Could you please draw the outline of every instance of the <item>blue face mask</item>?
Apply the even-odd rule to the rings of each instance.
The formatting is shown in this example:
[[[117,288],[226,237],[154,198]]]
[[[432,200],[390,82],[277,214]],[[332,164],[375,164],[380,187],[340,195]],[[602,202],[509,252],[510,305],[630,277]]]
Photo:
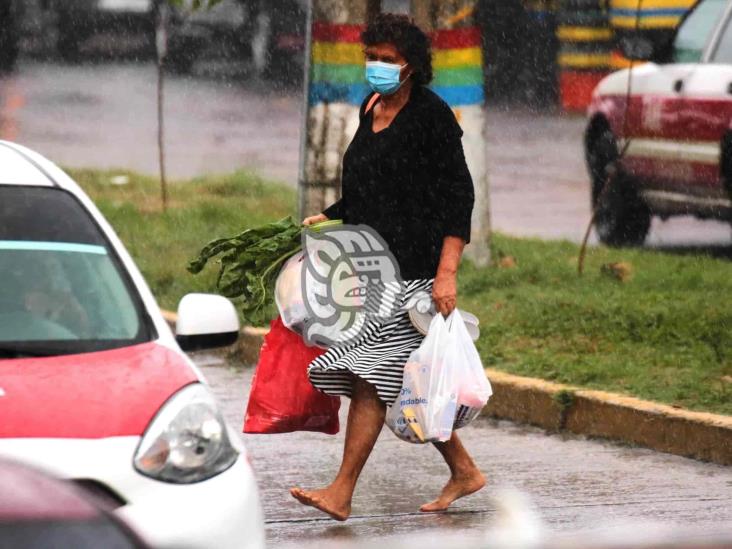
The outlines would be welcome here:
[[[366,63],[366,79],[372,90],[378,93],[388,95],[397,91],[403,82],[399,79],[401,70],[406,64],[401,66],[396,64],[387,63],[376,61],[370,61]]]

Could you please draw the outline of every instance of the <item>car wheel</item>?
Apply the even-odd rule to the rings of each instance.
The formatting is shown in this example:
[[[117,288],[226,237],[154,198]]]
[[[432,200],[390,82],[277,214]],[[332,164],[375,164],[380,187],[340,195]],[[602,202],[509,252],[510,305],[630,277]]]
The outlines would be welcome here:
[[[11,0],[0,0],[0,21],[4,21],[0,28],[0,71],[11,71],[14,67],[19,53],[18,42],[18,35]]]
[[[651,213],[638,191],[638,183],[618,169],[617,162],[619,153],[614,135],[607,127],[602,127],[594,134],[594,138],[588,143],[587,159],[592,182],[592,206],[595,211],[595,227],[600,241],[609,246],[638,246],[643,244],[650,228],[651,220]],[[614,176],[608,177],[613,170],[617,170]],[[607,183],[607,189],[603,190]]]
[[[723,185],[731,201],[732,199],[732,133],[728,133],[723,138],[721,144],[721,160],[720,171]]]
[[[272,61],[272,23],[270,14],[264,10],[260,10],[255,17],[255,25],[251,45],[252,62],[255,73],[258,77],[267,77],[272,71],[271,63]]]
[[[57,18],[57,51],[63,60],[69,62],[74,62],[79,60],[80,54],[80,46],[82,39],[80,25],[76,24],[72,13],[62,9],[58,11]]]
[[[191,73],[195,62],[199,55],[202,45],[192,40],[186,40],[174,39],[169,41],[168,46],[168,51],[164,61],[165,68],[172,73],[184,75]]]

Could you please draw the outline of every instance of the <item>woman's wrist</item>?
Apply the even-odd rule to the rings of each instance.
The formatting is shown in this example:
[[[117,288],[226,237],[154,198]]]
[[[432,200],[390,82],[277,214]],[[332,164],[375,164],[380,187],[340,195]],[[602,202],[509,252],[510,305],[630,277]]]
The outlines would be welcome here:
[[[436,278],[453,278],[457,276],[457,268],[450,266],[438,266],[436,274]]]

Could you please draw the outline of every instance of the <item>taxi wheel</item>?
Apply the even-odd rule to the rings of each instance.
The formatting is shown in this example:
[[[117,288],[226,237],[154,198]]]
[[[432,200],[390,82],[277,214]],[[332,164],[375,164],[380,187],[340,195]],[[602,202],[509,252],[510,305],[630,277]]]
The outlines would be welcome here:
[[[639,246],[643,244],[650,228],[651,222],[651,215],[649,210],[638,194],[635,184],[628,178],[619,174],[610,181],[608,189],[600,196],[596,208],[595,225],[600,241],[609,246]]]
[[[732,200],[732,133],[728,133],[723,138],[721,144],[721,157],[720,170],[723,186],[727,193],[730,200]]]
[[[651,226],[651,213],[638,191],[638,185],[633,179],[622,173],[617,166],[618,150],[614,136],[609,129],[605,128],[596,133],[588,148],[588,161],[592,182],[592,206],[596,210],[595,227],[600,241],[609,246],[639,246],[643,244]],[[613,170],[618,170],[614,175],[610,175]],[[607,189],[603,191],[604,185],[608,185]]]

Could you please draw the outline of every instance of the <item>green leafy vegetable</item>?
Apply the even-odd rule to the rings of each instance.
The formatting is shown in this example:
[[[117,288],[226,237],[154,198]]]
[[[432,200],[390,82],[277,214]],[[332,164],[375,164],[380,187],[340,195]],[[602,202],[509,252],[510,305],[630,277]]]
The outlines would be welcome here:
[[[223,295],[230,298],[239,298],[243,315],[245,321],[255,325],[266,322],[266,310],[273,301],[274,285],[282,263],[301,248],[301,238],[302,226],[294,222],[290,216],[278,221],[246,230],[235,237],[213,240],[203,248],[196,259],[189,262],[188,271],[195,274],[203,270],[209,260],[217,256],[220,268],[217,280],[217,289]]]

